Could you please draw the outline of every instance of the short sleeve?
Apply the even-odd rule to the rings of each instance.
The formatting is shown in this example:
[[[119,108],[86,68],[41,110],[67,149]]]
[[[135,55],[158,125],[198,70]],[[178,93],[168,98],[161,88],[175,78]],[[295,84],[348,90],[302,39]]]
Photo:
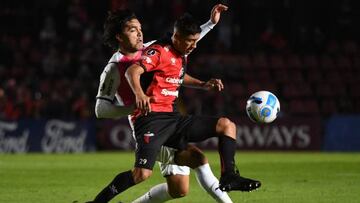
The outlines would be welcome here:
[[[139,63],[144,68],[146,72],[149,72],[157,70],[158,68],[159,62],[160,64],[161,53],[158,47],[151,46],[149,47],[143,51],[141,59]]]

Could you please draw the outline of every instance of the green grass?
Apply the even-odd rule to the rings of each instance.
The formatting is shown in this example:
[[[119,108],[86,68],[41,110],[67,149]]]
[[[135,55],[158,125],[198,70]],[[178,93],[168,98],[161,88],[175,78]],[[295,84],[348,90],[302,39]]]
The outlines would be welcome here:
[[[236,157],[238,166],[244,176],[256,178],[262,181],[263,185],[258,191],[249,193],[231,192],[230,195],[234,202],[290,203],[295,202],[301,203],[360,202],[360,153],[308,153],[238,152]],[[62,155],[46,154],[0,155],[0,202],[13,203],[70,203],[76,200],[82,202],[92,199],[118,172],[130,169],[133,164],[133,152],[117,152],[115,153],[81,154],[66,154]],[[152,186],[165,180],[159,174],[157,165],[153,176],[148,180],[126,191],[114,199],[120,201],[129,202],[145,192]],[[192,174],[190,192],[187,197],[172,201],[173,202],[204,203],[213,201],[198,185]],[[218,177],[219,173],[218,156],[216,152],[206,152],[214,172]]]

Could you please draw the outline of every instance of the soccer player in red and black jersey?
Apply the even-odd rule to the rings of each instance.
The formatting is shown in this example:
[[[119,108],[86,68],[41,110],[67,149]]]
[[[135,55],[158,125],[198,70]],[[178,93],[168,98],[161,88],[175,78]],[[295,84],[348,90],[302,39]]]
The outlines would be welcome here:
[[[142,49],[155,42],[153,41],[143,44],[142,39],[141,24],[131,11],[123,11],[110,12],[105,25],[104,39],[106,44],[117,50],[111,58],[108,64],[101,75],[95,110],[97,118],[118,118],[130,114],[133,110],[133,106],[135,102],[135,98],[125,78],[124,74],[127,68],[132,64],[141,60]],[[189,166],[195,170],[197,179],[200,184],[217,202],[228,203],[232,202],[227,193],[218,190],[218,180],[213,174],[207,161],[203,153],[197,148],[193,146],[187,146],[186,150],[180,152],[173,148],[162,146],[157,160],[161,162],[160,164],[161,172],[167,180],[167,185],[166,183],[155,186],[143,196],[134,201],[134,203],[161,202],[184,196],[187,192],[189,187]],[[201,26],[201,38],[214,27],[219,20],[221,12],[228,9],[223,5],[219,4],[214,6],[211,12],[211,19],[206,23]],[[116,184],[110,184],[95,200],[95,202],[107,202],[113,191],[118,191],[122,190],[118,188],[116,182],[129,175],[128,172],[117,176],[113,182]],[[151,133],[144,138],[150,139]],[[180,162],[182,166],[175,164]],[[113,102],[116,98],[116,104]]]
[[[178,96],[178,91],[181,86],[187,86],[209,90],[213,90],[222,91],[224,87],[220,79],[211,79],[206,82],[192,77],[186,73],[187,55],[191,53],[196,47],[201,31],[200,26],[194,18],[190,15],[185,15],[176,21],[174,28],[174,33],[166,39],[158,41],[150,46],[143,52],[143,56],[141,61],[129,67],[126,72],[127,79],[136,97],[136,103],[138,108],[134,113],[133,119],[138,146],[134,171],[136,183],[142,181],[151,175],[156,156],[160,146],[164,145],[181,149],[188,142],[199,142],[212,137],[219,137],[218,147],[221,163],[221,176],[219,188],[224,191],[238,190],[243,191],[250,191],[258,188],[262,184],[258,181],[242,177],[235,168],[236,132],[236,126],[232,121],[225,117],[191,116],[185,116],[180,114],[176,109],[174,104]],[[144,79],[149,77],[150,81],[140,81],[140,76]],[[151,133],[151,137],[146,137]]]

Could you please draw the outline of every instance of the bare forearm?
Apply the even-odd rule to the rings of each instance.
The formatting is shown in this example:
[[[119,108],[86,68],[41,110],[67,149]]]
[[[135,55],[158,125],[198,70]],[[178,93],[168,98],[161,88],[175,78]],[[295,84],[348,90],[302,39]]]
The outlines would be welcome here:
[[[136,99],[136,107],[141,110],[141,112],[145,115],[151,111],[150,97],[147,96],[143,91],[140,82],[140,77],[145,71],[142,67],[136,64],[134,64],[128,68],[125,74],[125,75],[132,90],[135,95]]]
[[[187,87],[196,88],[203,89],[203,87],[205,83],[204,81],[198,79],[191,76],[187,74],[186,73],[184,77],[184,81],[183,85]]]
[[[141,87],[140,81],[140,77],[144,72],[143,68],[140,66],[136,64],[130,66],[127,70],[125,74],[127,80],[132,90],[135,95],[143,95],[144,93]]]
[[[183,85],[189,87],[193,88],[197,88],[210,91],[208,90],[222,91],[224,88],[224,86],[221,80],[222,79],[219,79],[213,78],[206,82],[200,80],[192,77],[187,74],[185,74],[184,81]]]

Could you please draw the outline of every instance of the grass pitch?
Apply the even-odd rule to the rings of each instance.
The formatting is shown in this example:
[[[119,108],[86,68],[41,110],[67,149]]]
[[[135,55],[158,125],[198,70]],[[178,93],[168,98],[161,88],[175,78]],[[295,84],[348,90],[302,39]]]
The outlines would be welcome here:
[[[260,179],[263,185],[259,190],[251,193],[231,192],[230,195],[235,203],[251,202],[276,203],[282,202],[289,203],[351,202],[360,202],[360,153],[304,153],[238,152],[236,157],[238,166],[243,176]],[[81,203],[92,199],[118,172],[130,169],[133,164],[134,156],[133,152],[115,152],[111,153],[81,154],[33,154],[11,155],[0,154],[0,202],[9,203],[71,203],[75,201]],[[112,202],[122,201],[127,203],[146,192],[152,186],[164,181],[156,165],[152,178],[126,191],[115,198]],[[185,198],[175,200],[171,202],[197,203],[214,202],[198,185],[192,173],[190,192]],[[219,169],[218,154],[214,152],[206,152],[215,175],[219,177]]]

